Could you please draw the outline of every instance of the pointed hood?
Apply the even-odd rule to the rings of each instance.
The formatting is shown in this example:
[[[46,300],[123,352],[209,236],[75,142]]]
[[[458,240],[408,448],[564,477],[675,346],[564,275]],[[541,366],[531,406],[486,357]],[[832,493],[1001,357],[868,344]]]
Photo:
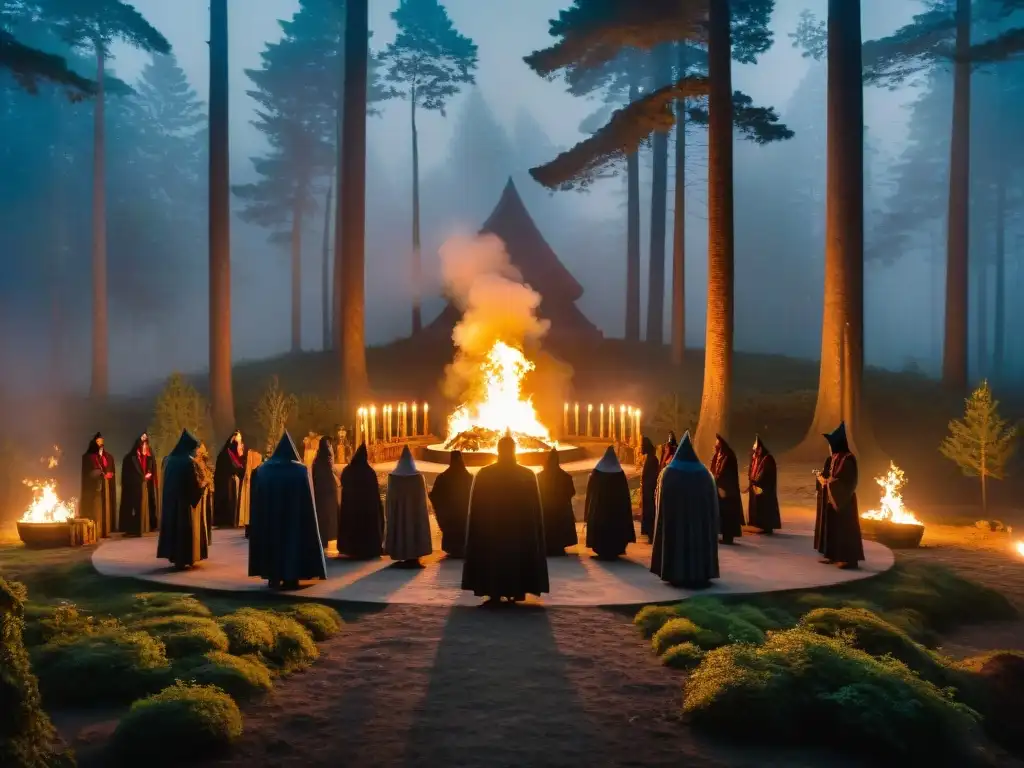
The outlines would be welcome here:
[[[823,435],[828,443],[832,453],[843,453],[850,452],[845,422],[841,422],[837,428],[831,432]]]
[[[760,436],[756,434],[754,444],[754,451],[762,455],[771,453],[767,447]]]
[[[420,474],[416,467],[414,460],[408,445],[406,445],[395,467],[390,474],[394,476],[414,476]]]
[[[684,435],[675,452],[669,467],[680,468],[685,468],[685,465],[700,464],[700,461],[694,450],[688,430]]]
[[[103,438],[101,433],[97,431],[91,439],[87,449],[86,453],[97,453],[99,450],[98,440]]]
[[[461,450],[454,450],[450,452],[449,459],[449,468],[457,472],[468,472]]]
[[[196,451],[200,444],[197,438],[191,434],[188,430],[183,430],[178,442],[170,455],[177,457],[190,457],[194,456]]]
[[[367,448],[365,442],[360,444],[354,453],[349,463],[351,465],[369,465]]]
[[[718,450],[727,456],[735,456],[734,451],[724,438],[722,435],[716,433],[716,439],[718,443]]]
[[[620,463],[613,447],[609,446],[601,459],[594,468],[594,471],[604,473],[611,474],[618,473],[623,471]]]
[[[327,437],[321,437],[319,443],[315,461],[322,463],[328,464],[333,466],[334,462],[334,449],[332,440]]]
[[[298,452],[290,435],[286,430],[283,435],[270,459],[272,460],[286,462],[301,461]]]
[[[560,464],[558,452],[557,448],[552,448],[548,455],[544,465],[544,471],[553,471],[557,472],[560,468]]]
[[[642,456],[656,456],[657,450],[650,437],[644,436],[642,440],[641,449]]]

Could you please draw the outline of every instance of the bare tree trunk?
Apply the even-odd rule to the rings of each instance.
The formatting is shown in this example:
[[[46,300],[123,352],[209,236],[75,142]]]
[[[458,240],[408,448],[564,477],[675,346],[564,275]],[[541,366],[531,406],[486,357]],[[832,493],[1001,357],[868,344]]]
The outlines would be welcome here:
[[[302,346],[302,267],[301,263],[302,249],[302,229],[303,223],[302,202],[298,194],[293,204],[291,235],[291,348],[292,354],[301,352]]]
[[[324,211],[324,224],[322,250],[321,298],[322,302],[322,347],[324,351],[330,349],[331,343],[331,320],[332,316],[331,297],[332,296],[330,274],[330,245],[332,206],[333,178],[327,190]]]
[[[971,65],[969,58],[971,42],[971,0],[957,0],[956,13],[956,54],[954,72],[953,114],[950,153],[950,184],[948,202],[948,217],[945,322],[943,357],[943,383],[948,389],[959,393],[966,390],[968,374],[968,326],[970,154]]]
[[[53,250],[49,281],[51,306],[50,375],[54,389],[53,396],[59,396],[65,388],[66,374],[64,362],[64,347],[63,276],[64,256],[67,245],[67,228],[66,151],[66,141],[64,128],[65,114],[64,100],[58,100],[56,103],[58,111],[55,160],[56,176],[53,180],[54,234]]]
[[[210,9],[209,196],[209,278],[210,286],[209,339],[211,411],[215,440],[225,439],[235,427],[232,384],[231,325],[231,285],[230,206],[228,68],[228,0],[211,0]]]
[[[668,132],[656,131],[653,138],[653,168],[651,214],[651,230],[649,240],[649,266],[648,301],[646,340],[653,345],[662,346],[664,339],[664,308],[667,208],[668,158]],[[653,53],[656,77],[659,83],[669,82],[672,75],[671,46],[662,44]]]
[[[336,280],[340,280],[339,301],[340,326],[338,343],[340,370],[340,393],[351,410],[369,391],[365,346],[365,207],[367,84],[368,72],[368,0],[348,0],[346,4],[344,99],[342,113],[342,142],[340,148],[338,211],[336,231],[336,261],[341,258]]]
[[[734,318],[734,216],[733,179],[733,114],[731,64],[731,3],[725,0],[710,5],[708,54],[709,60],[708,198],[708,285],[704,380],[695,449],[705,461],[711,457],[716,434],[728,435],[732,379]]]
[[[992,371],[994,380],[1001,383],[1005,374],[1006,283],[1006,176],[1004,163],[999,163],[997,174],[995,225],[995,293]]]
[[[414,335],[422,329],[422,313],[421,302],[422,280],[419,183],[419,159],[418,132],[416,120],[416,94],[414,89],[410,95],[411,109],[412,157],[412,283],[413,296],[412,317],[412,331]]]
[[[686,333],[685,258],[686,248],[685,238],[686,228],[685,184],[686,180],[685,165],[686,157],[686,102],[682,99],[676,102],[676,120],[675,177],[673,235],[672,312],[671,342],[672,346],[671,359],[674,366],[679,367],[683,365],[685,355]],[[677,80],[685,77],[687,72],[686,47],[680,42],[677,46]]]
[[[98,39],[95,43],[97,90],[94,102],[94,123],[92,213],[92,343],[91,397],[103,400],[109,395],[109,341],[108,318],[106,205],[105,170],[106,143],[105,128],[105,53],[103,41]]]
[[[979,263],[974,271],[975,301],[977,305],[975,309],[976,333],[976,356],[977,378],[985,378],[989,371],[989,360],[988,353],[989,349],[988,336],[989,317],[988,308],[988,265],[983,254],[979,254]]]
[[[627,253],[625,337],[626,341],[636,342],[640,340],[640,207],[639,180],[639,152],[633,152],[627,156]],[[639,88],[635,82],[630,85],[629,97],[631,103],[639,97]]]

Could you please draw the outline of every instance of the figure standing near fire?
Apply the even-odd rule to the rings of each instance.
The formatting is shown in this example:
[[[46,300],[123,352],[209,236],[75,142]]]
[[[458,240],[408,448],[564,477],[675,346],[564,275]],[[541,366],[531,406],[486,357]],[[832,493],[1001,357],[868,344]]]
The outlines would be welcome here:
[[[547,556],[565,556],[566,548],[577,544],[578,538],[572,502],[575,492],[575,486],[572,478],[560,465],[557,449],[552,449],[543,468],[537,477],[541,495],[544,520],[545,547]]]
[[[156,460],[151,450],[148,434],[144,433],[136,439],[131,449],[122,461],[122,473],[120,505],[118,518],[122,532],[129,536],[140,536],[158,530],[158,484]]]
[[[338,527],[338,550],[340,554],[355,560],[366,560],[379,558],[383,553],[384,513],[376,470],[369,464],[367,448],[364,442],[355,452],[351,460],[341,473],[341,500]]]
[[[763,535],[772,535],[774,531],[782,527],[779,502],[777,492],[777,467],[775,459],[760,437],[756,435],[752,450],[748,475],[748,525],[758,529]]]
[[[466,467],[461,451],[452,450],[449,457],[449,466],[435,480],[429,493],[429,498],[434,510],[437,522],[442,534],[441,549],[451,558],[458,559],[464,557],[470,494],[473,482],[473,476]]]
[[[325,436],[320,438],[318,450],[312,466],[312,477],[319,530],[322,545],[327,550],[330,541],[336,541],[338,537],[337,529],[340,506],[340,479],[335,467],[335,458],[334,447],[330,438]]]
[[[426,488],[423,476],[416,467],[410,450],[407,444],[388,478],[386,509],[386,528],[385,553],[403,567],[422,567],[419,558],[432,554],[432,544]]]
[[[600,560],[613,560],[625,554],[628,544],[636,541],[632,512],[632,505],[628,481],[613,447],[609,446],[589,476],[585,502],[586,544]]]
[[[674,432],[670,430],[667,442],[661,446],[660,466],[663,469],[672,461],[678,446],[677,438]]]
[[[815,548],[823,556],[821,562],[827,564],[835,564],[844,569],[856,569],[864,558],[856,491],[858,479],[858,468],[856,458],[851,452],[844,422],[832,432],[824,435],[829,447],[830,453],[821,471],[815,471],[817,486],[817,509],[814,540]]]
[[[116,498],[115,463],[113,458],[105,449],[105,443],[102,434],[97,432],[91,440],[87,449],[82,458],[80,504],[78,516],[94,520],[97,537],[108,537],[119,528],[115,518]]]
[[[203,508],[203,501],[208,482],[206,472],[198,462],[196,454],[200,442],[186,429],[164,463],[163,489],[161,506],[162,517],[156,557],[169,560],[178,571],[193,566],[209,557],[209,542]]]
[[[740,489],[738,461],[736,454],[721,435],[716,435],[716,441],[709,469],[716,482],[719,504],[719,516],[721,543],[728,545],[734,544],[736,538],[741,538],[744,519],[742,497]]]
[[[550,591],[544,541],[543,512],[539,488],[535,474],[528,468],[518,465],[516,457],[516,442],[507,434],[497,442],[497,462],[481,469],[475,478],[471,492],[462,589],[488,598],[488,604],[496,604],[504,598],[512,602],[524,600],[527,594],[540,595]]]
[[[245,476],[245,448],[240,431],[236,430],[225,443],[217,457],[214,478],[214,524],[220,528],[235,528],[248,524],[248,509],[244,510],[244,521],[240,505],[242,482]]]
[[[641,534],[647,537],[649,543],[653,542],[656,511],[656,490],[661,467],[656,448],[651,439],[645,436],[641,444],[641,454],[644,458],[641,475]]]

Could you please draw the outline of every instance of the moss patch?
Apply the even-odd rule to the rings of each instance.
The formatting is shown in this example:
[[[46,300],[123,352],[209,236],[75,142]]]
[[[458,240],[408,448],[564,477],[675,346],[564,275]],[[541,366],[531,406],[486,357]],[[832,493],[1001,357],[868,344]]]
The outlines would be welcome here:
[[[189,615],[182,616],[163,616],[144,620],[135,624],[135,628],[141,629],[158,638],[164,643],[167,657],[174,659],[216,651],[227,652],[229,645],[228,639],[223,629],[214,619]]]
[[[717,634],[698,626],[688,618],[677,617],[666,622],[654,635],[652,639],[652,646],[655,652],[660,656],[673,647],[683,643],[692,643],[701,648],[713,648],[724,644],[724,638]]]
[[[647,639],[652,638],[663,625],[670,620],[678,617],[675,607],[650,605],[643,608],[637,613],[633,621]]]
[[[318,658],[319,651],[310,633],[294,619],[289,616],[272,611],[250,608],[243,608],[221,619],[221,625],[228,639],[230,652],[234,655],[254,654],[269,665],[285,673],[305,668]]]
[[[686,670],[692,669],[698,665],[703,657],[704,653],[698,646],[691,642],[685,642],[668,648],[662,655],[661,660],[664,665],[673,669]]]
[[[299,603],[281,612],[292,618],[307,630],[316,641],[324,641],[336,635],[342,630],[344,622],[336,610],[328,606],[317,603]]]
[[[218,651],[213,651],[201,655],[186,657],[175,662],[173,668],[175,677],[181,680],[220,688],[239,701],[251,699],[270,691],[273,686],[271,674],[267,667],[255,656],[247,656],[241,657]]]

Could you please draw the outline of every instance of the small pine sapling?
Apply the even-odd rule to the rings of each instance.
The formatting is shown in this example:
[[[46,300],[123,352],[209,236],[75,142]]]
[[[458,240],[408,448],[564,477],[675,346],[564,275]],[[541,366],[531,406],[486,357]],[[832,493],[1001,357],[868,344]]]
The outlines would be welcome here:
[[[298,408],[298,398],[292,394],[287,394],[280,388],[278,376],[273,376],[256,407],[256,419],[263,430],[267,458],[272,455],[289,422],[295,415]]]
[[[998,401],[994,400],[987,381],[983,381],[965,402],[965,414],[963,420],[954,420],[949,423],[949,434],[942,442],[939,452],[959,466],[964,475],[980,478],[983,514],[987,514],[987,479],[992,478],[998,480],[1003,479],[1006,466],[1015,449],[1016,428],[1008,425],[998,412]]]
[[[200,441],[208,440],[210,433],[209,424],[210,418],[209,409],[205,399],[180,373],[174,373],[169,378],[157,399],[153,421],[148,432],[155,452],[160,459],[164,458],[175,446],[183,430],[188,430]]]

